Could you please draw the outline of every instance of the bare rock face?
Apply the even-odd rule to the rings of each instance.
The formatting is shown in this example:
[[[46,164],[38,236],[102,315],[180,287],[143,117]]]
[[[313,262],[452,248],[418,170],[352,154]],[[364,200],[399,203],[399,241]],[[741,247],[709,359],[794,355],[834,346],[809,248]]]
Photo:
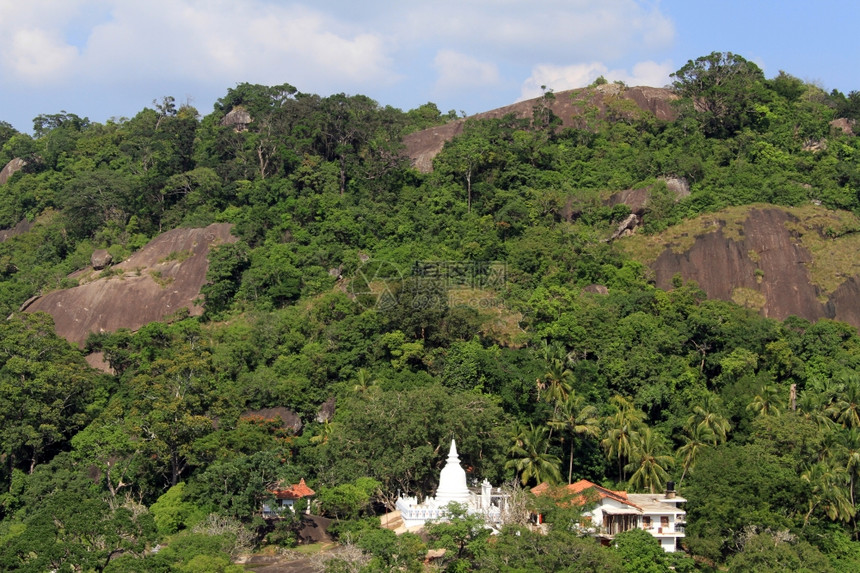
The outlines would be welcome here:
[[[608,206],[613,206],[621,204],[627,205],[630,209],[631,213],[641,217],[645,213],[645,208],[651,196],[651,192],[649,188],[632,189],[624,190],[612,194],[604,203]]]
[[[838,118],[830,122],[830,126],[836,130],[840,131],[846,135],[853,136],[855,133],[854,129],[856,126],[856,121],[852,119],[842,118]]]
[[[631,213],[622,221],[618,225],[616,230],[611,237],[610,240],[614,240],[620,237],[630,236],[634,233],[635,229],[639,222],[639,218],[635,213]]]
[[[273,407],[271,408],[265,408],[257,410],[250,410],[243,413],[241,417],[246,419],[257,418],[268,420],[279,421],[283,429],[291,430],[298,435],[303,426],[301,419],[297,413],[285,407]]]
[[[839,226],[832,212],[816,207],[793,209],[757,205],[743,212],[743,208],[699,217],[697,230],[689,228],[675,230],[671,239],[665,234],[655,239],[663,245],[656,258],[648,262],[659,288],[670,290],[676,274],[686,281],[695,281],[710,298],[732,301],[757,310],[763,315],[782,320],[793,314],[812,321],[828,318],[846,322],[860,328],[860,269],[853,262],[860,238],[851,233],[842,238],[827,238],[826,228]],[[638,236],[627,241],[651,241],[656,238]],[[848,263],[841,263],[843,256]]]
[[[562,122],[562,127],[583,127],[581,118],[584,112],[595,107],[604,114],[613,101],[628,100],[634,104],[633,109],[620,113],[651,112],[660,120],[671,120],[677,116],[671,102],[678,98],[667,88],[638,87],[628,88],[615,84],[606,84],[601,86],[557,92],[554,98],[545,102],[540,98],[531,99],[471,116],[478,119],[501,118],[510,114],[522,119],[531,118],[536,105],[546,105]],[[403,138],[407,156],[411,159],[413,166],[421,172],[432,172],[432,160],[442,149],[445,143],[462,133],[465,120],[461,119],[449,123],[410,134]]]
[[[690,195],[690,188],[689,184],[685,178],[673,177],[662,178],[668,189],[676,195],[676,201]]]
[[[105,249],[98,249],[93,252],[91,259],[91,264],[94,270],[101,270],[108,266],[112,262],[113,258],[111,254]]]
[[[0,242],[4,242],[12,237],[26,233],[30,231],[33,225],[34,224],[23,218],[15,227],[8,229],[0,230]]]
[[[644,215],[646,206],[651,198],[652,192],[651,187],[641,188],[624,190],[614,193],[604,202],[608,206],[614,206],[620,204],[625,204],[630,208],[631,212],[641,217]],[[675,195],[676,202],[690,194],[689,184],[684,178],[670,177],[659,178],[661,181],[665,182],[667,189]]]
[[[336,408],[336,400],[333,396],[321,405],[316,417],[316,420],[321,423],[331,421],[334,416]]]
[[[148,323],[161,320],[186,308],[193,317],[202,314],[203,309],[199,302],[200,288],[205,285],[209,251],[212,246],[237,240],[230,233],[231,225],[222,222],[202,229],[175,229],[160,235],[126,260],[99,274],[91,270],[80,271],[74,274],[81,284],[73,288],[55,291],[38,298],[26,307],[27,312],[45,311],[53,316],[57,333],[73,343],[82,344],[91,332],[114,331],[120,328],[135,330]]]
[[[583,288],[581,291],[589,293],[603,295],[607,295],[609,292],[608,288],[604,285],[596,284],[592,284]]]
[[[22,158],[12,158],[0,171],[0,185],[4,185],[12,175],[23,168],[27,164]]]
[[[224,117],[221,122],[221,126],[232,126],[234,130],[240,132],[246,130],[248,125],[253,121],[249,112],[243,106],[236,106],[228,113]]]

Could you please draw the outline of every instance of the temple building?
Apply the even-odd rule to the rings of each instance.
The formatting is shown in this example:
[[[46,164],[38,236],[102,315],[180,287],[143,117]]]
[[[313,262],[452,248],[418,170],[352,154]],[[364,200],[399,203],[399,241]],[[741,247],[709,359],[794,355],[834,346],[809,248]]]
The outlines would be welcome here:
[[[399,497],[396,502],[396,511],[383,517],[383,525],[397,531],[414,530],[423,526],[427,522],[447,518],[447,507],[449,503],[454,502],[465,505],[469,514],[482,514],[489,526],[501,522],[505,496],[485,479],[478,487],[472,489],[468,488],[466,472],[461,465],[455,442],[453,438],[445,466],[441,470],[439,482],[435,496],[426,498],[423,502],[419,502],[417,497]]]

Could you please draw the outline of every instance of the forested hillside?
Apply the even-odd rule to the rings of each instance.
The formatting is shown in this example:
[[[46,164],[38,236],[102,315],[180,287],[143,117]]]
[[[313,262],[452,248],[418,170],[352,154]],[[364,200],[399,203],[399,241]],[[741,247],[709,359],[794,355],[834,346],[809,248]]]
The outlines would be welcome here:
[[[860,140],[853,134],[860,114],[860,92],[830,92],[782,72],[772,79],[739,55],[715,53],[692,60],[674,74],[674,119],[660,118],[598,83],[579,92],[576,120],[555,115],[551,89],[533,103],[531,117],[466,118],[460,134],[444,145],[427,174],[416,169],[404,153],[403,136],[463,119],[430,103],[405,112],[361,96],[305,94],[290,86],[237,85],[205,114],[166,95],[133,117],[97,123],[65,111],[35,117],[32,136],[0,122],[0,167],[16,159],[0,192],[0,291],[0,399],[0,565],[3,571],[239,571],[232,559],[257,549],[296,545],[299,519],[264,520],[260,511],[275,483],[305,481],[318,493],[313,510],[337,521],[331,532],[350,550],[327,562],[330,571],[420,571],[428,548],[447,547],[438,567],[453,571],[614,571],[771,570],[856,571],[860,566],[860,340],[856,326],[827,319],[767,318],[739,291],[738,303],[708,298],[700,286],[679,274],[659,284],[647,263],[712,218],[729,227],[754,206],[815,219],[805,244],[832,263],[819,294],[857,274],[853,238],[860,229]],[[424,495],[433,492],[452,436],[471,479],[525,486],[587,479],[613,489],[660,492],[671,479],[687,502],[686,554],[666,557],[648,536],[628,535],[611,549],[570,532],[571,508],[542,508],[553,528],[544,537],[514,523],[492,539],[466,517],[430,530],[429,541],[380,529],[372,517],[392,508],[398,493]],[[113,258],[97,278],[121,281],[134,263],[116,267],[164,231],[229,223],[235,239],[211,247],[199,317],[181,308],[138,330],[95,331],[81,347],[56,335],[51,315],[18,311],[28,299],[76,286],[98,248]],[[646,191],[633,236],[611,239],[632,208],[610,196],[633,188]],[[102,352],[110,372],[91,370],[84,357]],[[189,248],[169,253],[158,263],[181,263],[193,255]],[[151,280],[168,290],[173,276],[150,270]],[[675,193],[666,181],[684,181],[690,193]],[[746,290],[780,272],[769,267]],[[110,301],[121,312],[139,300]]]

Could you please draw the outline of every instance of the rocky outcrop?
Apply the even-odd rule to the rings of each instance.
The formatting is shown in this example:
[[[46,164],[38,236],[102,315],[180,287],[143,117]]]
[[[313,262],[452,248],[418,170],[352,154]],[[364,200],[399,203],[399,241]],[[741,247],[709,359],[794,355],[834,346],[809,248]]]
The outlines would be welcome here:
[[[296,412],[284,407],[273,407],[256,410],[251,410],[244,412],[240,417],[244,419],[260,419],[279,423],[282,429],[289,430],[293,433],[297,434],[301,432],[303,425],[300,417]]]
[[[34,224],[26,219],[22,219],[14,228],[0,230],[0,242],[4,242],[12,237],[20,235],[29,232]]]
[[[852,229],[860,228],[860,221],[849,214],[839,214],[814,206],[792,209],[761,205],[730,210],[700,217],[655,237],[636,236],[619,242],[632,253],[638,252],[640,260],[650,265],[657,287],[669,290],[676,274],[686,281],[694,281],[712,298],[732,301],[755,309],[765,316],[782,320],[793,314],[814,321],[821,318],[841,320],[860,328],[860,266],[855,256],[860,239]],[[641,246],[650,241],[650,255],[642,255]],[[843,236],[838,236],[838,229],[848,229]]]
[[[12,175],[23,168],[27,164],[22,158],[12,158],[0,171],[0,185],[5,184]]]
[[[626,205],[630,208],[631,212],[641,218],[645,213],[645,209],[652,195],[652,187],[623,190],[614,193],[603,203],[608,206],[614,206],[620,204]],[[666,184],[666,187],[675,197],[676,202],[690,194],[689,184],[684,178],[672,177],[664,177],[659,179]]]
[[[639,217],[634,213],[630,213],[624,220],[620,222],[615,231],[609,240],[614,240],[623,237],[632,235],[639,222]]]
[[[235,131],[239,132],[246,131],[248,126],[253,120],[249,112],[243,106],[236,106],[228,113],[224,117],[221,122],[221,126],[228,126],[233,127]]]
[[[831,121],[830,125],[833,129],[846,135],[852,136],[855,134],[856,122],[854,119],[838,118]]]
[[[57,333],[73,343],[82,344],[91,332],[114,331],[120,328],[137,329],[150,322],[160,321],[185,309],[192,315],[201,315],[203,310],[200,304],[200,288],[205,284],[209,249],[214,245],[237,240],[230,234],[231,224],[221,223],[198,229],[179,228],[162,234],[125,260],[100,273],[92,269],[85,269],[74,274],[81,284],[77,287],[55,291],[38,298],[26,306],[26,312],[45,311],[53,316]]]
[[[91,259],[91,265],[94,270],[101,270],[108,266],[112,262],[113,258],[111,254],[105,249],[98,249],[93,252]]]
[[[632,106],[614,106],[614,114],[629,115],[644,111],[652,113],[660,120],[670,120],[676,117],[672,103],[677,97],[668,89],[662,88],[640,87],[627,88],[616,84],[606,84],[601,86],[558,92],[554,94],[554,99],[544,101],[540,98],[531,99],[493,110],[470,116],[479,119],[501,118],[510,114],[523,119],[533,118],[535,106],[546,105],[561,121],[561,127],[583,127],[582,116],[585,111],[596,108],[601,114],[606,114],[613,102],[631,102]],[[413,166],[421,172],[430,172],[432,168],[432,160],[442,149],[445,143],[463,131],[465,120],[461,119],[449,123],[410,134],[403,138],[407,156],[411,159]]]

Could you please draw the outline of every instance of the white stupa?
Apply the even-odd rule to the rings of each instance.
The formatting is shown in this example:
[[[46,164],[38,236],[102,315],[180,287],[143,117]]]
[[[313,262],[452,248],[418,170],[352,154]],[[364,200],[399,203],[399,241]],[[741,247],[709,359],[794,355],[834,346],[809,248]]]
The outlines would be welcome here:
[[[470,500],[471,494],[467,486],[466,474],[460,463],[455,440],[452,439],[448,457],[445,465],[441,471],[439,485],[436,492],[435,500],[439,506],[444,506],[451,502],[467,504]]]
[[[468,513],[482,513],[489,524],[499,522],[504,497],[497,489],[494,494],[491,484],[486,480],[480,484],[480,492],[473,492],[468,488],[466,473],[462,467],[456,447],[456,443],[453,438],[445,466],[441,469],[440,478],[435,497],[425,499],[422,503],[418,503],[417,497],[400,496],[395,505],[398,516],[383,520],[400,523],[404,529],[417,529],[429,521],[444,519],[448,516],[447,507],[449,503],[454,502],[465,505]]]

